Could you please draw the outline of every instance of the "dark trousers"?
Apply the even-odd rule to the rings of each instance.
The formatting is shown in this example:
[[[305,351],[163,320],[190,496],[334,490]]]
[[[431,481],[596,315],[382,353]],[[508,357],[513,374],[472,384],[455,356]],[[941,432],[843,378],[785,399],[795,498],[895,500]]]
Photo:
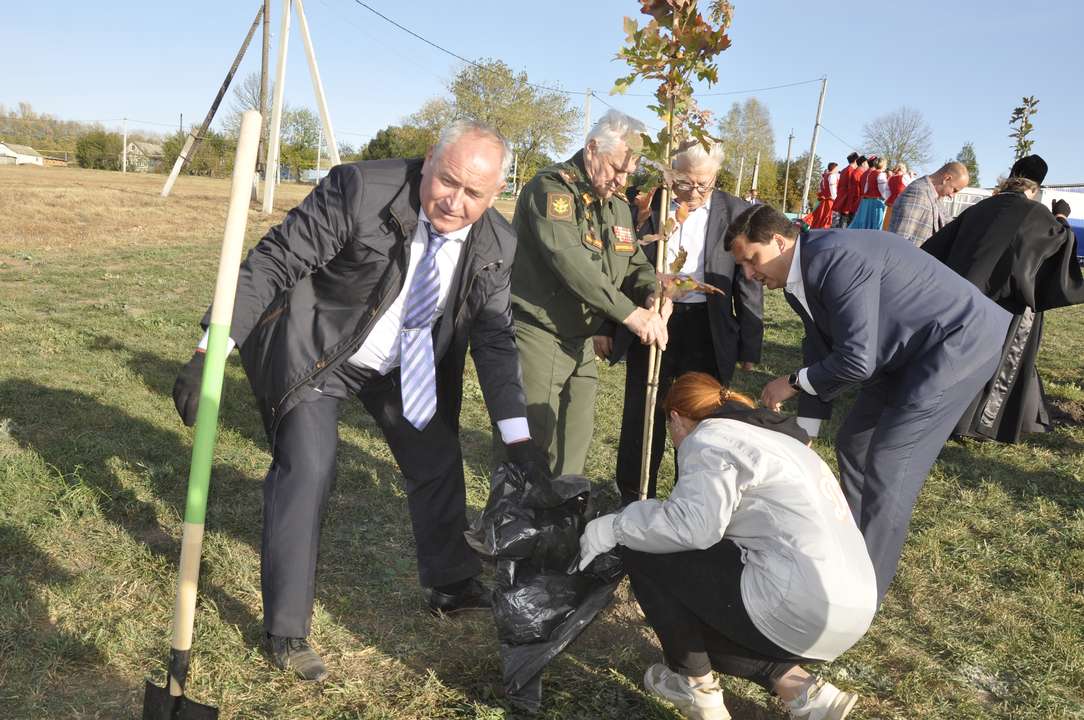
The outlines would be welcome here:
[[[718,378],[719,371],[713,347],[706,303],[690,304],[675,303],[675,311],[668,324],[669,342],[662,358],[654,424],[648,493],[648,498],[655,497],[658,472],[665,447],[666,431],[666,418],[662,409],[666,395],[675,379],[684,373],[694,371],[704,372]],[[636,341],[628,350],[624,404],[615,480],[624,503],[638,500],[643,442],[643,427],[649,348]]]
[[[478,575],[481,564],[466,544],[462,533],[467,527],[463,468],[458,433],[443,420],[440,409],[424,430],[419,431],[403,418],[398,369],[384,377],[347,365],[333,372],[320,386],[305,388],[303,400],[282,419],[276,433],[272,463],[264,482],[264,519],[261,558],[261,579],[266,631],[278,636],[301,637],[309,634],[313,603],[320,530],[335,475],[340,401],[357,396],[380,427],[402,473],[415,540],[419,575],[422,586],[440,586]]]
[[[653,554],[623,549],[621,553],[635,596],[661,643],[667,665],[676,672],[691,676],[704,676],[713,669],[721,673],[750,680],[771,692],[780,678],[797,664],[812,662],[779,648],[756,628],[745,609],[740,593],[740,581],[744,566],[741,560],[741,550],[731,541],[725,539],[707,550],[665,554]]]
[[[946,389],[928,394],[910,392],[908,399],[898,399],[900,389],[912,386],[905,377],[893,377],[862,387],[836,438],[836,448],[843,491],[865,541],[876,575],[879,603],[883,599],[896,573],[915,503],[933,464],[958,421],[974,397],[996,371],[1000,355],[994,355],[979,370]]]

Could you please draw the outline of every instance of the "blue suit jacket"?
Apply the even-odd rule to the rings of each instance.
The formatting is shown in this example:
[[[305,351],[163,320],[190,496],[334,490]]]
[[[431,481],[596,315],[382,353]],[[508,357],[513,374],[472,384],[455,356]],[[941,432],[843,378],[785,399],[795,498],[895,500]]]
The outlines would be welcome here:
[[[950,386],[980,370],[992,355],[999,355],[1012,316],[945,265],[898,235],[879,230],[813,230],[801,236],[800,261],[806,297],[812,317],[804,318],[807,335],[816,333],[804,343],[808,379],[822,401],[831,401],[846,388],[891,377],[896,385],[896,401],[916,400]]]

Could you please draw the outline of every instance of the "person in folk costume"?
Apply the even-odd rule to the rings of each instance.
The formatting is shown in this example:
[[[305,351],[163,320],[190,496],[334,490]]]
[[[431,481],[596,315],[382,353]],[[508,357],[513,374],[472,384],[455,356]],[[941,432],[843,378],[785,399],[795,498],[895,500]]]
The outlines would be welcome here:
[[[846,227],[850,220],[847,212],[854,189],[854,174],[857,169],[859,154],[854,151],[847,156],[848,164],[840,173],[837,188],[837,196],[833,205],[835,227]]]
[[[889,194],[886,200],[886,212],[882,225],[882,229],[887,230],[895,201],[903,191],[909,182],[909,176],[907,167],[904,163],[900,162],[893,169],[889,175],[888,180],[888,186]]]
[[[851,192],[849,196],[847,205],[845,209],[847,217],[845,222],[841,227],[849,227],[853,221],[859,207],[862,197],[864,189],[864,177],[869,168],[869,159],[865,156],[860,156],[857,160],[857,166],[852,175],[853,184]]]
[[[831,228],[834,203],[838,195],[838,186],[840,174],[836,169],[839,164],[830,162],[827,171],[822,174],[818,195],[819,203],[813,214],[810,226],[815,229]]]
[[[956,426],[955,435],[981,438],[1016,444],[1024,433],[1050,431],[1051,425],[1041,380],[1036,368],[1045,311],[1084,302],[1084,280],[1076,255],[1076,241],[1066,219],[1071,211],[1065,200],[1054,201],[1052,210],[1035,200],[1048,166],[1038,155],[1019,159],[997,193],[972,206],[930,238],[922,248],[968,280],[1013,316],[997,372],[975,399]]]
[[[849,227],[853,229],[881,229],[886,208],[885,201],[889,194],[887,179],[887,175],[884,171],[887,162],[882,158],[871,157],[869,161],[869,169],[863,177],[862,188],[862,198],[856,214]]]

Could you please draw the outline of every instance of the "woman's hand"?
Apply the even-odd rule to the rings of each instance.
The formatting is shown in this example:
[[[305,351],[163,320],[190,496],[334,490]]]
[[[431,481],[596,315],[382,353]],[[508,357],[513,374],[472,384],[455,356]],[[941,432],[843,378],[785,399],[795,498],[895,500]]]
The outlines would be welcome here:
[[[616,546],[614,523],[617,515],[612,513],[593,519],[587,524],[580,538],[580,558],[579,569],[582,571],[586,569],[597,555],[610,551]]]

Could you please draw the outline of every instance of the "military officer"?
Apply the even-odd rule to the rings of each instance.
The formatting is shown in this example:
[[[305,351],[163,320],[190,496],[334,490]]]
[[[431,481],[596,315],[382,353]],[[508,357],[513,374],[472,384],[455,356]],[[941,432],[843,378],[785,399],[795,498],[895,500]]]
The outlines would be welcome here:
[[[625,325],[642,343],[665,347],[668,300],[661,315],[650,308],[656,285],[655,272],[635,239],[631,210],[623,196],[627,178],[636,168],[644,124],[613,109],[605,114],[588,134],[584,148],[567,161],[544,169],[525,185],[518,201],[513,223],[519,240],[511,276],[512,307],[527,403],[527,415],[532,439],[546,452],[553,474],[582,473],[593,429],[594,400],[598,377],[592,339],[607,322]]]

